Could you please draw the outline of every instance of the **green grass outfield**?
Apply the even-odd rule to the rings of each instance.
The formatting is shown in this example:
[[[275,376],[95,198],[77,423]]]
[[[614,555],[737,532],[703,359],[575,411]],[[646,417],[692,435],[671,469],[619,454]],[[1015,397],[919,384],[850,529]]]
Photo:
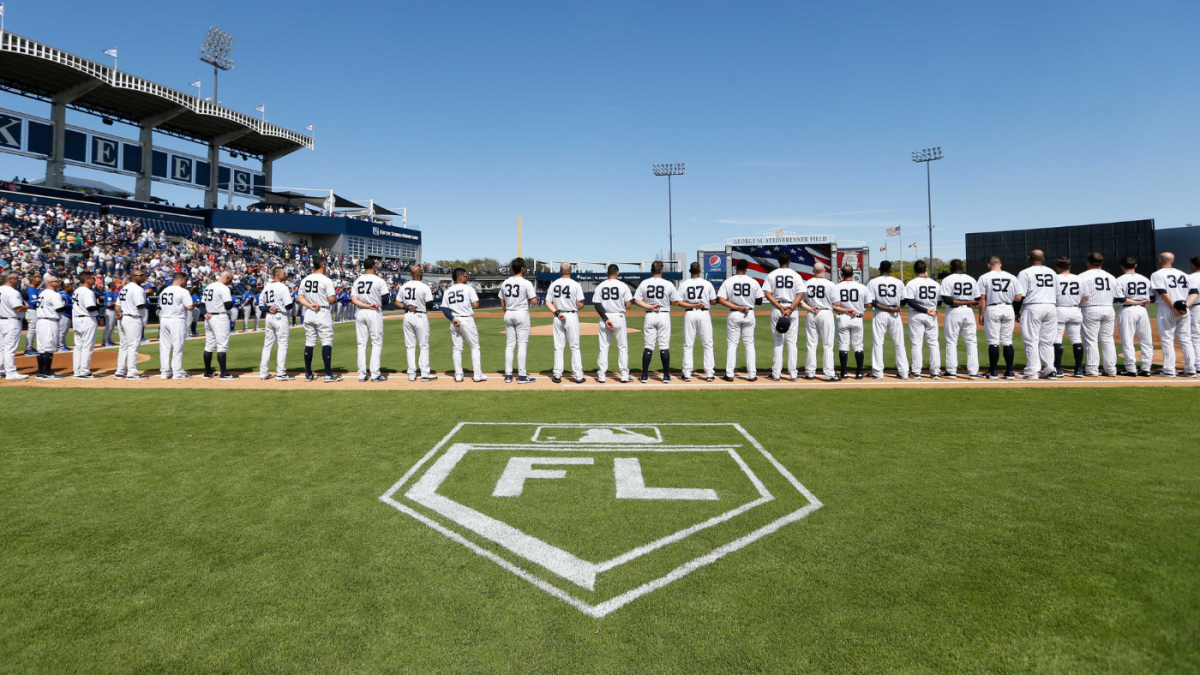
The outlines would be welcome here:
[[[244,391],[0,390],[4,424],[0,470],[0,672],[613,673],[1196,672],[1200,649],[1200,459],[1194,423],[1200,390],[1188,388],[977,390],[737,390],[593,392]],[[378,500],[381,495],[461,421],[552,422],[737,422],[825,504],[823,508],[597,620]],[[454,472],[442,491],[517,523],[556,544],[591,557],[626,548],[713,510],[704,502],[616,504],[608,470],[572,466],[563,480],[531,480],[520,498],[491,497],[502,462],[485,457]],[[679,456],[642,457],[647,485],[711,486],[725,499],[742,500],[750,493],[731,464]],[[723,537],[723,525],[693,539],[697,554]]]
[[[480,335],[483,371],[489,374],[503,373],[505,342],[503,319],[480,317],[475,321]],[[230,370],[257,373],[264,338],[262,332],[231,335],[228,363]],[[388,318],[384,323],[383,371],[402,373],[407,367],[402,321]],[[356,338],[354,321],[335,324],[333,367],[340,372],[356,372]],[[431,368],[440,372],[452,371],[449,323],[441,314],[431,314]],[[550,373],[553,360],[553,339],[548,335],[530,337],[527,366],[531,373]],[[769,374],[772,355],[772,330],[769,317],[759,316],[756,325],[756,362],[760,374]],[[723,375],[727,350],[725,325],[727,312],[715,310],[712,314],[715,364],[718,375]],[[303,370],[304,329],[297,327],[291,330],[288,365],[293,372]],[[677,372],[682,364],[683,317],[672,317],[672,369]],[[598,337],[581,336],[581,350],[584,370],[591,375],[596,369]],[[203,340],[189,340],[185,347],[185,369],[202,370]],[[641,332],[629,334],[630,368],[635,372],[640,371],[643,339]],[[158,370],[158,344],[144,344],[140,351],[152,358],[141,369]],[[806,349],[803,317],[800,318],[798,367],[803,372]],[[986,371],[988,363],[987,347],[982,331],[977,331],[981,372]],[[871,355],[871,323],[868,319],[864,324],[865,363],[869,367]],[[1023,343],[1018,333],[1014,338],[1017,366],[1023,368],[1025,359]],[[532,325],[549,325],[553,319],[547,313],[537,312],[532,319]],[[966,345],[959,341],[959,373],[966,373]],[[884,348],[886,367],[894,367],[893,348],[889,339]],[[630,327],[640,330],[644,313],[629,313]],[[1073,367],[1074,360],[1069,344],[1064,355],[1064,366]],[[743,350],[738,348],[738,371],[744,373],[745,359]],[[702,351],[698,345],[695,357],[696,369],[702,369]],[[610,351],[610,372],[616,369],[616,347]],[[944,354],[945,335],[939,332],[939,353]],[[599,318],[585,314],[580,321],[596,323]],[[464,367],[470,370],[470,354],[464,353]],[[653,370],[661,368],[657,353],[652,363]],[[911,354],[905,326],[905,354]],[[569,352],[565,357],[565,367],[570,372]],[[850,370],[855,366],[852,353],[848,361]],[[151,338],[156,335],[156,327],[151,326]],[[927,369],[929,362],[927,354],[923,363]],[[822,364],[818,353],[818,374]],[[315,365],[320,366],[319,350]],[[273,355],[269,369],[274,370]],[[1122,361],[1118,344],[1118,361]],[[835,366],[837,360],[835,337]]]

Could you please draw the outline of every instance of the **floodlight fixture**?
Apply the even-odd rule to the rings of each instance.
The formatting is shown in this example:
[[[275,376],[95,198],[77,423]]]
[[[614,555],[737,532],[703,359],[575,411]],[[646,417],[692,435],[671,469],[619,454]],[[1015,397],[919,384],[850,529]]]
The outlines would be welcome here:
[[[214,84],[212,101],[217,102],[217,76],[219,70],[230,70],[234,68],[234,61],[231,57],[234,37],[215,27],[210,27],[200,52],[199,60],[214,66]]]
[[[669,222],[669,259],[674,266],[673,233],[673,210],[671,184],[671,177],[687,174],[683,163],[674,163],[672,164],[658,164],[652,165],[654,175],[659,177],[664,176],[668,177]]]
[[[932,212],[931,201],[931,176],[929,167],[931,162],[939,160],[943,158],[942,148],[939,146],[934,147],[912,152],[912,161],[916,163],[925,163],[927,170],[927,197],[929,225],[929,251],[928,268],[930,275],[934,272],[932,263],[933,237]]]

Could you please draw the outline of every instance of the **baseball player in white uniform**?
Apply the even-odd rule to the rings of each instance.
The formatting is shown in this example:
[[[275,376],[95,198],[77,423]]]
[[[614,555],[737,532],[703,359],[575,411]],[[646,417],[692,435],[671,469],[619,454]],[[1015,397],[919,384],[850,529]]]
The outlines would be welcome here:
[[[505,365],[505,383],[513,382],[513,363],[515,351],[517,366],[517,383],[522,384],[532,382],[536,378],[529,377],[526,368],[527,347],[530,333],[530,320],[529,307],[531,303],[536,304],[537,293],[533,284],[524,278],[525,262],[523,258],[517,257],[512,260],[510,264],[512,275],[501,284],[499,296],[504,313],[504,321],[506,336]]]
[[[423,281],[423,269],[419,264],[410,268],[413,278],[403,284],[399,290],[398,302],[405,307],[403,326],[407,355],[407,371],[409,381],[415,381],[419,374],[422,381],[434,381],[438,377],[430,373],[429,357],[429,344],[430,330],[427,312],[433,301],[433,294],[428,284]],[[420,351],[418,362],[418,347]]]
[[[930,365],[929,372],[932,379],[939,379],[941,366],[938,339],[937,309],[941,296],[941,285],[929,278],[927,272],[927,263],[921,259],[914,263],[914,272],[917,276],[906,285],[904,299],[909,308],[909,329],[912,352],[910,377],[920,380],[923,363],[923,346],[928,349]]]
[[[686,309],[683,328],[683,349],[681,379],[686,382],[690,380],[694,370],[694,351],[697,338],[699,338],[702,348],[702,363],[706,381],[711,382],[715,377],[714,347],[710,308],[717,299],[717,294],[712,284],[701,276],[701,265],[693,261],[690,266],[690,278],[682,284],[679,290],[681,299],[679,304]]]
[[[654,346],[658,347],[663,370],[663,383],[670,383],[670,346],[671,330],[670,307],[680,301],[680,296],[675,286],[662,278],[663,264],[659,259],[652,263],[651,270],[652,276],[642,281],[634,294],[634,303],[647,311],[643,328],[644,344],[640,381],[645,384],[648,380],[650,363],[653,355]]]
[[[455,268],[454,273],[455,284],[446,289],[441,302],[442,313],[451,321],[451,332],[452,352],[456,382],[463,382],[462,354],[465,341],[471,352],[474,382],[481,382],[487,379],[481,369],[481,356],[478,333],[474,320],[474,309],[478,308],[479,298],[475,289],[467,284],[467,274],[464,268]]]
[[[52,366],[53,357],[58,348],[59,317],[67,310],[65,302],[59,293],[62,283],[57,277],[47,274],[44,279],[44,289],[38,296],[36,335],[37,357],[39,369],[36,378],[40,380],[57,380],[63,377],[53,373]]]
[[[1072,346],[1075,366],[1073,376],[1081,379],[1084,375],[1084,347],[1082,339],[1082,284],[1077,276],[1070,273],[1070,258],[1061,257],[1055,260],[1057,290],[1056,297],[1056,308],[1057,328],[1054,343],[1054,363],[1057,377],[1064,377],[1064,371],[1062,365],[1064,346],[1062,342],[1065,333]]]
[[[1193,256],[1190,261],[1192,272],[1189,276],[1189,289],[1191,294],[1188,300],[1190,328],[1193,347],[1193,355],[1196,360],[1197,370],[1200,370],[1200,256]]]
[[[814,276],[806,281],[805,290],[801,303],[807,313],[806,320],[806,365],[805,379],[812,380],[816,376],[818,341],[821,345],[823,358],[822,369],[826,381],[838,381],[834,366],[834,337],[836,329],[836,322],[833,304],[837,298],[837,287],[824,276],[827,267],[822,263],[818,262],[813,265]]]
[[[868,296],[874,309],[872,323],[873,344],[871,366],[871,378],[884,379],[884,346],[886,338],[890,336],[893,343],[895,363],[899,379],[908,379],[908,361],[904,339],[903,323],[900,311],[904,296],[904,284],[891,275],[892,265],[891,261],[883,260],[879,265],[880,275],[870,280],[867,286]]]
[[[615,342],[617,346],[617,369],[620,383],[630,383],[628,363],[628,346],[626,313],[632,305],[633,297],[628,285],[618,279],[619,267],[615,264],[610,264],[607,269],[608,278],[597,286],[593,293],[592,301],[600,318],[598,333],[599,350],[597,364],[597,381],[601,383],[605,382],[609,363],[609,352],[611,344]],[[685,346],[687,339],[687,331],[685,322]],[[685,369],[688,362],[685,350]]]
[[[1057,293],[1056,274],[1044,265],[1044,252],[1036,249],[1030,252],[1029,260],[1030,266],[1022,270],[1017,276],[1017,294],[1015,301],[1022,302],[1021,325],[1027,360],[1023,378],[1031,380],[1042,378],[1058,379],[1053,363],[1053,344],[1057,341],[1054,336],[1057,328],[1056,297]]]
[[[1196,376],[1196,362],[1192,347],[1191,324],[1189,314],[1189,297],[1192,293],[1188,276],[1183,272],[1174,268],[1174,253],[1164,252],[1159,255],[1160,268],[1153,273],[1150,279],[1151,289],[1156,297],[1157,306],[1156,319],[1163,355],[1162,376],[1172,378],[1177,376],[1175,345],[1179,341],[1184,356],[1183,375],[1190,378]]]
[[[1015,315],[1013,304],[1016,294],[1017,281],[1015,276],[1003,270],[1001,258],[992,255],[987,262],[989,271],[979,277],[976,283],[979,300],[979,323],[983,329],[988,347],[989,360],[988,379],[999,379],[998,368],[1001,351],[1003,351],[1005,366],[1004,379],[1011,380],[1015,378],[1014,366],[1015,354],[1013,339],[1015,324]]]
[[[551,379],[556,383],[561,382],[564,364],[564,349],[569,348],[571,352],[571,364],[575,383],[584,383],[580,345],[580,333],[578,311],[583,305],[583,290],[579,283],[571,278],[571,264],[562,262],[560,269],[560,278],[552,281],[547,290],[547,307],[555,316],[552,326],[552,334],[554,350],[553,367]]]
[[[134,381],[148,379],[147,375],[140,374],[137,369],[137,360],[144,323],[141,311],[146,308],[147,300],[142,285],[146,280],[146,270],[138,268],[132,271],[129,278],[123,285],[118,295],[116,315],[119,326],[119,337],[120,345],[117,364],[114,377]]]
[[[217,376],[212,369],[213,354],[216,353],[220,372],[218,377],[223,380],[239,379],[237,375],[230,373],[227,368],[227,353],[231,329],[229,315],[234,306],[231,290],[228,285],[232,277],[231,272],[225,269],[219,273],[216,280],[205,287],[202,293],[202,301],[205,306],[205,316],[204,379],[211,379]]]
[[[105,294],[105,323],[104,330],[102,334],[102,346],[107,347],[115,344],[112,339],[117,327],[116,312],[116,304],[115,300],[116,296],[117,286],[115,282],[108,283],[108,290],[112,295]]]
[[[387,282],[375,274],[376,261],[369,258],[362,263],[364,273],[351,284],[351,304],[358,308],[354,315],[357,343],[358,382],[385,382],[388,376],[381,374],[381,353],[383,341],[383,326],[382,307],[387,301],[389,290]],[[368,368],[368,342],[370,346],[370,359]]]
[[[836,316],[840,370],[839,379],[846,380],[848,356],[850,349],[854,351],[856,366],[855,379],[863,379],[864,348],[863,335],[864,331],[863,320],[865,308],[870,302],[869,292],[866,286],[854,280],[854,268],[844,265],[840,270],[841,281],[836,287],[834,310]]]
[[[13,381],[28,379],[27,375],[20,374],[14,364],[21,333],[22,315],[28,310],[23,297],[17,289],[19,278],[16,273],[5,273],[0,288],[0,369],[6,380]]]
[[[1100,375],[1101,353],[1103,357],[1104,375],[1116,376],[1116,355],[1114,338],[1115,314],[1113,307],[1117,279],[1102,269],[1104,256],[1096,251],[1087,256],[1088,269],[1078,276],[1081,287],[1082,335],[1086,352],[1086,362],[1085,375],[1096,376]]]
[[[748,263],[744,258],[737,261],[735,274],[725,279],[717,293],[717,302],[730,310],[727,317],[727,351],[725,381],[733,381],[735,377],[737,348],[740,341],[744,345],[745,353],[747,379],[752,382],[757,380],[756,367],[755,333],[756,321],[754,308],[764,296],[762,287],[757,281],[746,274]]]
[[[79,276],[79,284],[72,294],[72,302],[74,338],[73,361],[73,376],[77,379],[96,379],[89,369],[94,350],[98,315],[100,308],[94,289],[95,278],[93,273],[84,271]]]
[[[60,290],[60,297],[64,297],[66,307],[66,311],[60,313],[58,324],[58,334],[57,338],[58,346],[58,351],[63,352],[70,351],[67,345],[67,335],[72,326],[74,316],[73,313],[73,302],[74,288],[70,280],[61,283]],[[70,298],[69,302],[66,298]]]
[[[326,274],[327,263],[323,257],[317,256],[312,259],[314,272],[305,277],[299,285],[298,302],[304,307],[303,322],[305,333],[305,381],[309,382],[317,379],[311,367],[318,338],[322,344],[321,351],[324,368],[324,382],[329,383],[342,381],[341,375],[333,372],[332,363],[333,322],[330,305],[336,300],[336,287]]]
[[[773,346],[771,379],[778,382],[781,378],[784,358],[784,347],[786,343],[788,372],[792,381],[799,379],[798,364],[798,340],[799,324],[796,310],[799,306],[805,290],[805,285],[802,277],[790,267],[790,254],[781,251],[778,255],[778,267],[769,273],[763,286],[764,297],[772,306],[770,319],[772,330]],[[783,317],[789,318],[781,325],[779,320]],[[786,331],[780,332],[779,327],[786,327]]]
[[[979,305],[976,280],[964,273],[964,262],[960,259],[952,259],[950,263],[950,274],[942,280],[941,293],[943,302],[946,308],[944,325],[945,343],[945,368],[947,377],[956,378],[958,366],[958,341],[961,336],[966,347],[967,373],[969,379],[977,379],[979,364],[977,342],[977,323],[973,309]]]
[[[179,272],[174,274],[172,283],[159,294],[159,311],[160,327],[159,342],[161,379],[190,379],[190,375],[183,370],[183,352],[187,336],[188,322],[194,307],[191,294],[184,286],[187,278],[186,274]]]
[[[1151,326],[1146,306],[1151,302],[1150,287],[1150,280],[1136,272],[1137,262],[1133,257],[1125,257],[1120,262],[1123,273],[1116,281],[1115,300],[1119,308],[1117,321],[1125,367],[1121,374],[1127,376],[1150,376],[1154,350]],[[1135,339],[1141,353],[1141,368],[1138,367]]]
[[[290,290],[284,282],[286,271],[281,267],[275,267],[272,271],[272,281],[266,284],[260,293],[260,300],[265,312],[264,327],[265,331],[263,351],[260,361],[259,378],[265,380],[271,377],[268,369],[273,345],[276,350],[276,380],[288,381],[295,379],[286,372],[286,363],[290,334],[288,318],[294,304]]]

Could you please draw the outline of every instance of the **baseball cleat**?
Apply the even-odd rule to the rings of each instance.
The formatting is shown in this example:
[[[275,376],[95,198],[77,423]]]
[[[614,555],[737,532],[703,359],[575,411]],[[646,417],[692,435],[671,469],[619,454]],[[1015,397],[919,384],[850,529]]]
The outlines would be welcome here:
[[[664,374],[662,378],[663,385],[664,384],[669,384],[671,381],[671,376],[668,374]]]
[[[138,373],[125,376],[126,381],[140,381],[149,379],[149,375]]]
[[[556,375],[551,375],[551,381],[556,384],[561,383],[561,377]]]
[[[315,374],[313,373],[306,373],[304,379],[307,382],[311,382],[316,380],[317,378]]]
[[[640,383],[645,384],[648,382],[648,376],[644,375],[639,378]]]
[[[27,379],[30,377],[24,374],[17,373],[15,374],[6,376],[5,380],[15,381]]]
[[[327,375],[323,378],[325,383],[332,383],[342,381],[343,377],[339,374],[335,374]]]
[[[681,381],[685,382],[689,382],[691,381],[691,377],[687,375],[682,375],[681,373],[680,377]]]
[[[215,373],[210,371],[205,371],[203,374],[203,379],[211,379],[217,376]]]
[[[758,377],[756,376],[751,376],[746,379],[750,382],[754,382],[757,381]]]
[[[940,375],[936,373],[931,373],[930,378],[936,380],[940,379]]]
[[[578,384],[582,384],[586,382],[586,379],[583,377],[575,377],[573,381]]]
[[[732,382],[734,381],[734,377],[729,375],[727,375],[722,377],[723,380],[727,382]]]
[[[454,382],[459,383],[463,382],[463,375],[459,374],[455,374],[454,377]]]
[[[291,381],[297,378],[285,373],[276,375],[276,381]]]
[[[98,378],[93,374],[88,372],[79,375],[75,375],[73,379],[78,379],[93,380]]]
[[[1060,377],[1060,378],[1065,376],[1064,370],[1062,369],[1056,369],[1055,374],[1056,377]]]
[[[1083,378],[1084,374],[1080,371],[1076,371],[1073,373],[1073,377],[1078,378]]]
[[[537,379],[526,375],[522,375],[517,377],[517,383],[520,384],[532,383]]]
[[[911,379],[918,380],[922,379],[922,377],[921,373],[917,372],[910,375]]]
[[[1143,377],[1150,377],[1152,372],[1148,369],[1145,370],[1139,370],[1138,375],[1138,376]]]
[[[897,378],[901,380],[909,380],[910,378],[908,374],[899,374],[898,373]]]
[[[971,380],[975,380],[979,379],[979,377],[978,373],[972,374],[968,373],[968,379]]]
[[[595,378],[597,383],[604,384],[606,381],[606,379],[602,377],[598,377],[596,378]]]
[[[1167,378],[1176,378],[1176,374],[1174,373],[1160,372],[1160,376]]]
[[[716,379],[713,375],[708,375],[705,379],[706,382],[712,382]]]
[[[260,380],[267,380],[272,379],[272,375],[271,375],[267,373],[261,373],[259,377]]]
[[[1003,378],[1006,380],[1014,380],[1016,376],[1015,377],[1015,373],[1011,371],[1008,371],[1004,373]]]
[[[61,379],[61,377],[56,375],[50,374],[46,374],[37,374],[36,377],[37,380],[54,380]]]
[[[779,382],[781,379],[781,377],[777,375],[773,374],[771,374],[768,378],[775,382]]]
[[[864,375],[861,373],[856,373],[855,378],[856,380],[860,380],[864,379]]]
[[[360,376],[357,380],[361,383],[369,382],[370,378],[366,376]]]
[[[485,381],[489,378],[485,375],[479,374],[481,375],[476,375],[473,377],[473,381],[476,382],[481,382]]]
[[[505,374],[504,378],[504,382],[507,383],[512,383],[513,379],[512,375],[510,374]]]
[[[815,380],[815,375],[809,374],[805,374],[804,377],[805,380],[811,381]]]
[[[170,374],[160,374],[160,380],[168,380],[172,379]]]
[[[370,379],[373,382],[383,382],[388,380],[388,376],[381,374]]]
[[[1185,377],[1193,379],[1198,378],[1200,378],[1200,373],[1192,373],[1190,374],[1185,374]]]
[[[438,379],[436,375],[424,375],[421,377],[421,381],[425,382],[437,380]]]
[[[952,379],[956,379],[957,377],[957,372],[947,371],[942,375],[945,377]]]
[[[239,379],[240,376],[232,373],[222,373],[219,379],[224,381],[235,380]]]
[[[415,373],[409,373],[408,375],[408,379],[410,382],[414,382],[418,379]]]

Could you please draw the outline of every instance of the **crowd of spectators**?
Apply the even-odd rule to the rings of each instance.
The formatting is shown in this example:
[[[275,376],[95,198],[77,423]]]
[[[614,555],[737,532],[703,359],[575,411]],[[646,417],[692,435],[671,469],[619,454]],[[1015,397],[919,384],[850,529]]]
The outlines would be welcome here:
[[[220,269],[232,271],[234,291],[254,291],[268,280],[272,267],[284,267],[292,284],[311,272],[311,258],[322,255],[329,263],[328,276],[342,289],[361,273],[360,260],[301,243],[273,242],[171,221],[137,218],[67,209],[61,206],[33,206],[0,198],[0,272],[17,272],[23,276],[22,290],[31,278],[49,273],[68,279],[86,270],[95,273],[106,289],[121,285],[132,268],[145,267],[154,294],[170,282],[175,271],[188,274],[188,288],[201,289],[215,278]],[[403,283],[402,270],[396,260],[380,260],[375,271],[395,286]]]

